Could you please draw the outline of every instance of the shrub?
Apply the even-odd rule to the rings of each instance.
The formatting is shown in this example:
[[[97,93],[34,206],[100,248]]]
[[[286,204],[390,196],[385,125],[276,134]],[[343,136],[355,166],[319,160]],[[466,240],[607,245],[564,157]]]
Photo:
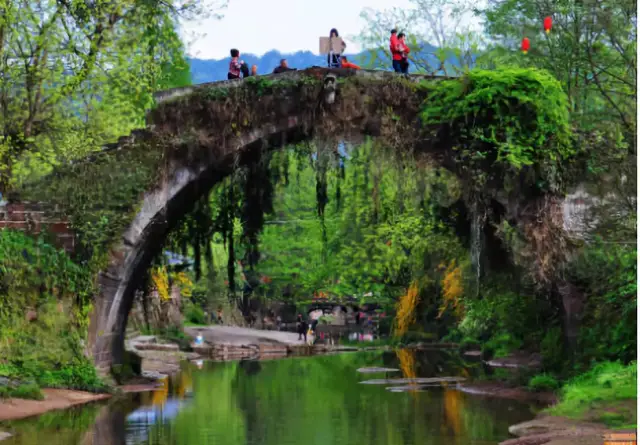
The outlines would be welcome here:
[[[0,387],[0,399],[5,398],[15,398],[35,400],[44,400],[44,396],[41,391],[37,384],[33,383],[25,383],[27,384],[22,384],[16,387]]]
[[[550,375],[546,374],[540,374],[533,377],[529,380],[528,386],[530,390],[535,391],[553,391],[559,388],[559,383],[556,378]]]
[[[483,345],[482,350],[485,355],[496,357],[505,357],[510,353],[522,347],[522,342],[511,335],[511,334],[505,332],[496,335]]]
[[[41,375],[36,377],[39,384],[44,387],[57,388],[71,388],[79,390],[94,392],[98,392],[106,390],[106,386],[100,379],[97,374],[94,366],[89,361],[78,361],[74,363],[68,364],[60,369],[54,370],[44,370]]]
[[[479,342],[474,339],[467,337],[466,337],[459,343],[459,347],[460,351],[465,352],[465,351],[481,349],[481,346]]]
[[[202,308],[192,303],[186,303],[184,311],[185,320],[189,323],[200,325],[206,325],[206,319],[205,314]]]
[[[174,326],[170,326],[169,328],[165,329],[159,333],[160,337],[168,341],[177,343],[181,350],[185,350],[187,351],[191,350],[191,343],[192,339],[188,335],[184,333],[180,327]]]
[[[586,302],[582,318],[578,342],[578,349],[584,362],[591,361],[623,360],[624,364],[636,359],[637,353],[637,266],[636,259],[637,255],[635,246],[603,244],[597,242],[585,249],[570,265],[568,273],[570,278],[584,293]]]

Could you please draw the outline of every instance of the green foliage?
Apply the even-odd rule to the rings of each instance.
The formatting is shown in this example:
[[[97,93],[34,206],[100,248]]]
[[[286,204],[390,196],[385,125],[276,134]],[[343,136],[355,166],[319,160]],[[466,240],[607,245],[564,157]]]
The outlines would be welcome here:
[[[58,2],[52,1],[24,4],[10,0],[1,5],[0,34],[0,52],[6,55],[0,62],[0,71],[4,74],[0,84],[0,190],[49,173],[51,168],[87,154],[144,123],[144,113],[152,104],[154,90],[190,84],[189,68],[182,43],[176,29],[178,19],[187,20],[207,12],[196,2],[174,2],[116,1],[89,8],[82,2]],[[30,48],[29,57],[25,57],[25,48]]]
[[[184,312],[185,322],[186,322],[198,325],[206,325],[206,319],[205,314],[202,308],[194,304],[190,303],[185,304]]]
[[[10,387],[0,386],[0,399],[7,398],[15,398],[35,400],[44,400],[44,396],[41,391],[38,385],[33,383],[26,384],[21,384],[15,387]]]
[[[81,341],[85,336],[94,288],[92,275],[89,270],[76,264],[62,251],[56,249],[41,239],[36,240],[20,232],[0,229],[0,294],[2,301],[0,308],[0,375],[18,379],[29,379],[41,386],[98,390],[104,387],[98,378],[92,365],[85,357],[82,350]],[[31,321],[26,320],[27,310],[33,310],[38,319]]]
[[[579,349],[583,362],[594,361],[621,360],[625,363],[635,360],[637,352],[637,320],[636,316],[637,304],[637,252],[635,246],[600,243],[596,241],[582,250],[568,266],[568,274],[584,293],[586,302],[579,339]]]
[[[101,392],[107,390],[106,386],[97,375],[95,368],[92,363],[86,360],[79,360],[71,366],[67,366],[57,370],[45,369],[42,374],[37,379],[41,386],[49,388],[72,388],[80,390],[95,392]]]
[[[476,350],[480,350],[482,345],[476,339],[468,337],[464,337],[459,343],[459,350],[465,352],[465,351]]]
[[[515,351],[522,347],[523,343],[522,341],[515,337],[511,333],[506,332],[495,335],[482,345],[482,352],[487,356],[492,356],[497,358],[506,357],[510,353]]]
[[[429,94],[423,105],[422,118],[426,125],[447,125],[450,129],[448,133],[452,147],[459,151],[460,161],[467,164],[484,166],[484,175],[490,175],[489,168],[496,167],[500,170],[517,172],[526,166],[534,166],[541,178],[547,180],[551,179],[551,169],[559,169],[562,162],[574,153],[570,140],[570,131],[567,98],[559,82],[546,72],[540,70],[511,68],[491,71],[474,69],[468,72],[460,79],[428,83]]]
[[[125,150],[119,150],[100,154],[93,158],[59,168],[56,174],[36,185],[26,188],[20,195],[25,199],[30,199],[59,205],[70,219],[72,227],[80,244],[79,254],[93,272],[99,270],[105,263],[107,254],[115,239],[132,219],[142,193],[154,183],[157,177],[163,153],[163,148],[140,141]]]
[[[543,365],[546,369],[559,371],[563,369],[567,360],[566,351],[564,347],[564,341],[562,331],[559,326],[548,327],[540,345],[540,351],[543,361]]]
[[[85,269],[73,262],[64,251],[60,250],[45,242],[43,236],[35,240],[21,231],[0,230],[0,294],[3,298],[0,304],[0,317],[9,317],[22,312],[27,308],[37,309],[42,305],[58,300],[74,301],[79,312],[73,314],[81,316],[89,306],[94,289],[91,274]],[[86,320],[79,316],[74,322],[86,326]]]
[[[530,346],[538,346],[540,325],[545,322],[549,309],[546,302],[537,297],[534,291],[523,285],[518,286],[517,275],[492,273],[482,284],[479,298],[471,297],[465,299],[464,304],[466,309],[465,316],[459,325],[459,329],[465,336],[480,340],[487,340],[493,336],[506,333],[516,339],[516,343],[526,343]]]
[[[548,410],[551,414],[573,417],[580,417],[590,410],[609,403],[629,399],[637,398],[637,361],[625,366],[619,362],[601,362],[592,367],[589,371],[574,378],[563,386],[560,402]]]
[[[556,378],[551,375],[547,374],[538,374],[531,378],[528,385],[528,388],[533,391],[553,391],[559,388],[559,383]]]
[[[534,67],[547,70],[560,81],[569,97],[572,116],[582,129],[621,127],[627,129],[630,144],[635,125],[636,93],[637,5],[633,0],[604,0],[591,4],[574,1],[569,2],[553,1],[547,4],[530,2],[526,0],[503,0],[489,3],[483,12],[487,36],[494,42],[490,57],[494,66],[508,64],[527,68]],[[541,33],[541,18],[553,11],[554,28],[547,37]],[[518,54],[517,44],[524,36],[531,38],[531,50],[526,56]],[[598,151],[609,147],[597,146]]]
[[[186,351],[191,351],[191,346],[192,338],[186,334],[180,327],[175,326],[171,326],[163,330],[154,333],[164,340],[178,344],[181,350]]]

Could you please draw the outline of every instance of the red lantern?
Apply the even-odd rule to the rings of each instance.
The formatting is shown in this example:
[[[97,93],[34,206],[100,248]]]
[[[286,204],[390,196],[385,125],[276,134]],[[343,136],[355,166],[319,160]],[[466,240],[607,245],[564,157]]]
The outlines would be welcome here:
[[[522,41],[522,52],[525,54],[527,54],[530,48],[530,43],[529,39],[525,37]]]
[[[549,34],[552,28],[552,18],[551,16],[547,16],[544,20],[544,29],[545,33]]]

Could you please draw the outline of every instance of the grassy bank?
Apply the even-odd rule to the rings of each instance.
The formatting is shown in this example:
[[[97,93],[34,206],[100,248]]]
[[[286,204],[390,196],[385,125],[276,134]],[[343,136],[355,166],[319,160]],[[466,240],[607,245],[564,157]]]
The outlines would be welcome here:
[[[604,362],[596,365],[587,372],[572,379],[563,386],[560,392],[560,402],[547,410],[550,414],[572,418],[593,421],[598,421],[615,428],[635,428],[637,424],[636,400],[637,396],[637,361],[626,366],[618,362]]]

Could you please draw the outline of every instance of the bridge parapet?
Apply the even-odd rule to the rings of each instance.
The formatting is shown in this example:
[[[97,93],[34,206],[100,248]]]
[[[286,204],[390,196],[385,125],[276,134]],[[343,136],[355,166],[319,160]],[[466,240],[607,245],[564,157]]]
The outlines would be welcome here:
[[[176,98],[194,93],[200,90],[213,88],[220,89],[231,89],[241,87],[247,82],[259,81],[259,79],[272,80],[288,80],[295,81],[300,80],[306,77],[311,77],[319,80],[329,75],[333,75],[338,79],[343,78],[356,77],[364,79],[377,79],[379,80],[397,78],[404,78],[416,83],[424,80],[437,79],[452,79],[452,77],[421,74],[401,75],[394,72],[379,70],[358,70],[347,68],[330,68],[313,67],[305,69],[290,71],[278,74],[273,74],[251,77],[244,79],[239,79],[210,82],[164,90],[154,93],[154,98],[157,104],[169,101]]]
[[[63,249],[69,253],[73,253],[75,248],[75,236],[66,217],[55,207],[43,203],[20,202],[16,203],[10,203],[0,207],[0,229],[10,229],[23,231],[32,235],[36,235],[47,233],[52,236],[52,240],[56,246]]]

